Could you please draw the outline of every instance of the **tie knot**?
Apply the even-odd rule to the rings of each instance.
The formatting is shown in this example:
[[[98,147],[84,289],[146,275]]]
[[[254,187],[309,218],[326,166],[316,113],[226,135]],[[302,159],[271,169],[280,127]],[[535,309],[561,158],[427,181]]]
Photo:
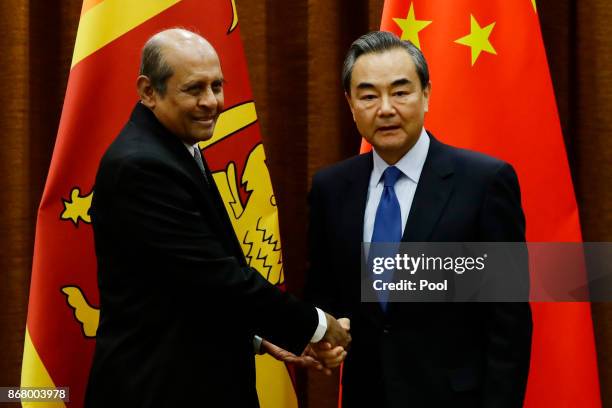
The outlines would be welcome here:
[[[397,167],[393,166],[389,166],[383,173],[383,179],[384,187],[394,187],[395,184],[399,178],[402,174],[402,173]]]

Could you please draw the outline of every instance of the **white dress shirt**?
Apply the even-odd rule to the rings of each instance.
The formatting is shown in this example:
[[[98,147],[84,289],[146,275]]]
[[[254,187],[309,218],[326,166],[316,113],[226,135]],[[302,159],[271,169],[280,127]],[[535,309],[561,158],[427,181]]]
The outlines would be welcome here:
[[[405,227],[417,186],[427,155],[430,143],[430,139],[424,128],[423,128],[416,143],[395,165],[402,173],[395,185],[394,189],[400,205],[402,228],[402,235],[403,235]],[[373,150],[373,168],[369,182],[367,202],[364,217],[363,242],[371,242],[373,232],[376,213],[384,188],[384,184],[382,178],[383,173],[389,165]]]
[[[183,141],[183,143],[189,152],[193,158],[196,152],[196,149],[200,150],[199,149],[198,143],[191,145]]]

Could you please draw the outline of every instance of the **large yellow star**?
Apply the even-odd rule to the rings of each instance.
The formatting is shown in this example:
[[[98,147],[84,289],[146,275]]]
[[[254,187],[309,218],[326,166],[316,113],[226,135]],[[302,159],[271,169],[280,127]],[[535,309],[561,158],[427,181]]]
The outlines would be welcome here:
[[[78,226],[79,219],[88,224],[92,222],[89,213],[89,208],[90,208],[93,196],[93,192],[85,196],[81,196],[80,188],[73,188],[71,192],[71,200],[63,200],[65,209],[60,216],[61,219],[66,220],[72,220],[75,226]]]
[[[492,54],[497,55],[496,51],[493,47],[489,40],[489,37],[495,25],[495,21],[482,29],[478,23],[474,16],[470,14],[471,20],[471,30],[470,34],[455,41],[457,43],[471,47],[471,64],[474,65],[479,56],[482,51],[485,51]]]
[[[393,18],[394,21],[402,30],[401,40],[410,40],[414,45],[420,49],[419,32],[430,24],[433,21],[416,20],[414,10],[414,6],[412,2],[407,16],[405,19],[397,18]]]

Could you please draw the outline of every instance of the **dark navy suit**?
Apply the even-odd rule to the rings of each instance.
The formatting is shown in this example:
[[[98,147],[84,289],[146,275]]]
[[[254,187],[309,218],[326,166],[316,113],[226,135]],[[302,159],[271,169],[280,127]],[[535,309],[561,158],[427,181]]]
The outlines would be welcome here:
[[[338,317],[350,317],[353,341],[345,363],[343,381],[343,407],[520,407],[524,397],[529,366],[532,323],[529,303],[389,303],[387,312],[383,313],[378,303],[362,303],[360,297],[360,273],[364,215],[373,160],[372,153],[368,153],[344,161],[322,170],[314,176],[310,197],[310,267],[305,293],[316,304]],[[521,242],[525,240],[525,224],[516,174],[509,164],[485,155],[448,146],[431,137],[429,151],[420,177],[401,241],[430,242]]]

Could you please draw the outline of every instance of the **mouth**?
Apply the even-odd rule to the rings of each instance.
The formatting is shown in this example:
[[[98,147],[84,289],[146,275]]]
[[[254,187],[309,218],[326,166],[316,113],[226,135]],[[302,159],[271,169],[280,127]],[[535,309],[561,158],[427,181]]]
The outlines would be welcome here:
[[[205,126],[211,126],[214,124],[215,120],[215,118],[213,117],[204,117],[200,118],[196,117],[192,119],[194,120],[194,121]]]
[[[377,128],[377,131],[380,132],[391,132],[396,130],[400,128],[400,126],[396,125],[390,125],[386,126],[381,126]]]

